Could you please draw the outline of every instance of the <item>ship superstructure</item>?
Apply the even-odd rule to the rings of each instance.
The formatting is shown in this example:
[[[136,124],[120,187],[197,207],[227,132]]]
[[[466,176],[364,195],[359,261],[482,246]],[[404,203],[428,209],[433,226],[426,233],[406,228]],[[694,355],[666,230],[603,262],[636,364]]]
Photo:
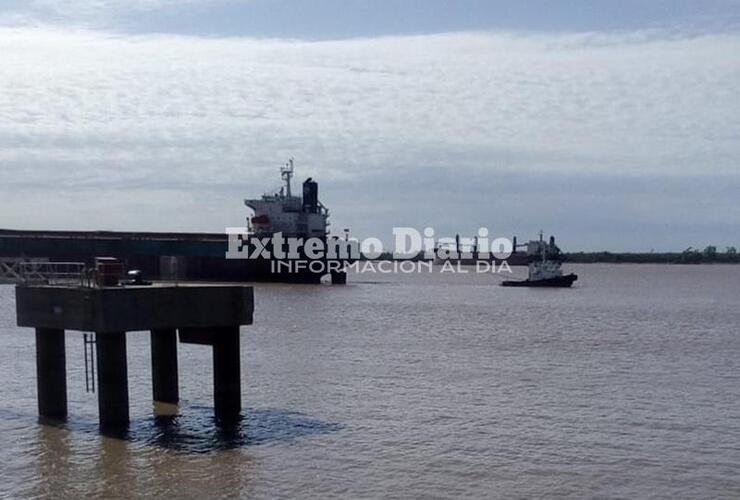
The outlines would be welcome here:
[[[264,195],[258,199],[248,199],[244,201],[245,205],[254,211],[253,217],[248,218],[247,230],[256,235],[268,235],[281,232],[285,236],[313,237],[326,238],[328,234],[329,222],[329,210],[318,200],[318,183],[309,177],[302,185],[302,196],[293,196],[291,182],[294,175],[294,163],[292,157],[287,164],[281,168],[281,174],[284,184],[277,193]]]
[[[562,260],[562,255],[560,249],[555,243],[555,238],[551,236],[549,242],[545,241],[541,231],[539,240],[532,240],[521,246],[526,246],[526,252],[528,260],[528,279],[521,281],[503,281],[501,284],[505,286],[550,287],[570,287],[577,279],[577,275],[573,274],[564,275],[561,268]],[[518,247],[515,239],[514,248]]]

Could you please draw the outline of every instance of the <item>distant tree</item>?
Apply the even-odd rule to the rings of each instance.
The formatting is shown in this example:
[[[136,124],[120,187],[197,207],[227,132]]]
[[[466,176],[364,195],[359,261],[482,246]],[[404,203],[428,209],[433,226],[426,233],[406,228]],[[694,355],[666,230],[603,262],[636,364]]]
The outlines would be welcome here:
[[[702,254],[700,254],[698,250],[691,248],[693,247],[689,247],[683,251],[679,260],[679,262],[686,263],[690,263],[694,264],[702,262]]]
[[[732,246],[728,246],[727,248],[726,246],[726,253],[729,255],[735,255],[737,254],[737,250],[736,247]]]
[[[706,247],[705,248],[703,252],[704,256],[709,257],[715,257],[717,253],[717,249],[716,246],[711,245]]]

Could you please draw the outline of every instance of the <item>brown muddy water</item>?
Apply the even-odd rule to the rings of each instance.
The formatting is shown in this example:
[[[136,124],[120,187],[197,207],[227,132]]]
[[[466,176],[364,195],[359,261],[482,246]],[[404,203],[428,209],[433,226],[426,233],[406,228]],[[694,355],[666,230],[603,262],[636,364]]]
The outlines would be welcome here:
[[[508,289],[496,286],[500,278],[487,274],[353,275],[347,287],[256,285],[256,324],[242,329],[243,422],[234,434],[219,433],[212,420],[211,351],[205,346],[179,345],[182,402],[180,416],[169,427],[156,425],[152,416],[148,333],[128,333],[131,429],[123,439],[101,436],[98,431],[96,395],[85,393],[82,334],[67,332],[69,421],[59,427],[40,425],[37,419],[33,330],[15,327],[13,287],[0,285],[0,497],[333,498],[740,498],[740,266],[571,265],[581,278],[571,290]]]

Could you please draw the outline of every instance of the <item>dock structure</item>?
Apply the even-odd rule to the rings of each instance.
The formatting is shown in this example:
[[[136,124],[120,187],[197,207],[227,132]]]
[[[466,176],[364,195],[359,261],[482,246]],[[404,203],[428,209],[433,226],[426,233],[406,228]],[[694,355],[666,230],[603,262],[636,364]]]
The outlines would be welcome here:
[[[319,284],[328,272],[329,258],[308,258],[302,249],[302,261],[319,261],[322,265],[316,270],[310,267],[294,272],[275,272],[275,262],[287,262],[270,257],[243,259],[226,258],[229,251],[229,233],[170,233],[90,231],[22,230],[0,229],[0,283],[23,284],[26,275],[44,263],[57,266],[68,263],[81,263],[91,268],[99,256],[115,257],[128,270],[138,270],[150,280],[235,283],[258,282],[274,282]],[[332,272],[332,283],[346,284],[346,272]],[[246,240],[253,247],[261,243],[264,236],[249,235]]]
[[[101,427],[126,427],[129,422],[129,404],[126,332],[150,331],[153,402],[176,407],[179,401],[177,341],[210,346],[213,352],[214,407],[217,425],[230,426],[239,421],[241,409],[240,326],[252,324],[254,303],[252,287],[230,285],[77,287],[41,285],[18,285],[16,291],[17,325],[36,329],[38,409],[41,416],[53,419],[65,419],[67,414],[65,331],[94,332],[96,337],[98,407]]]

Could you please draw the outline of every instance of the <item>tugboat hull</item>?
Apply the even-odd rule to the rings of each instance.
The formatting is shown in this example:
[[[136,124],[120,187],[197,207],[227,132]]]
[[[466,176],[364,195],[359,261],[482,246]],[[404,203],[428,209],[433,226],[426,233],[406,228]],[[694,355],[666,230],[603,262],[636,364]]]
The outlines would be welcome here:
[[[564,288],[571,287],[572,285],[579,277],[575,274],[572,273],[567,275],[534,281],[527,280],[519,281],[503,281],[500,285],[510,287],[555,287]]]

